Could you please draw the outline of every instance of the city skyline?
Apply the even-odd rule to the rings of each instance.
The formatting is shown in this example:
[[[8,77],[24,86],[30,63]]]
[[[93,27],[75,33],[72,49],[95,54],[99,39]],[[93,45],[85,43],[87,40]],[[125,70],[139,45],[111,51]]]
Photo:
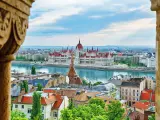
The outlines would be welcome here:
[[[105,0],[95,0],[94,3],[90,0],[83,0],[79,1],[69,0],[66,3],[64,0],[56,1],[58,0],[53,0],[49,2],[45,2],[45,4],[43,0],[38,0],[33,6],[31,14],[29,28],[26,39],[23,45],[24,46],[75,46],[80,37],[84,46],[95,46],[118,45],[122,45],[127,46],[133,45],[142,46],[140,45],[147,46],[155,46],[155,15],[150,10],[150,2],[145,0],[137,1],[130,1],[124,0],[120,1],[116,0],[117,1]],[[149,32],[151,34],[145,34]]]

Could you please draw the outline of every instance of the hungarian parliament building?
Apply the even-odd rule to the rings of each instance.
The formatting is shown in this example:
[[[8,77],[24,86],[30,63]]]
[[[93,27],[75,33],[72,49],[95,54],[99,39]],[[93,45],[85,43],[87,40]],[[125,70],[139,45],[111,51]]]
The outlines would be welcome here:
[[[110,66],[114,64],[114,59],[113,54],[112,54],[109,52],[100,52],[97,47],[95,50],[92,46],[92,49],[90,49],[84,50],[83,46],[80,41],[79,39],[79,43],[77,45],[75,50],[71,49],[69,51],[68,47],[67,49],[63,49],[60,51],[54,51],[54,52],[49,54],[48,63],[53,64],[70,64],[72,54],[74,53],[74,57],[75,61],[74,62],[75,65],[93,65],[106,66]]]

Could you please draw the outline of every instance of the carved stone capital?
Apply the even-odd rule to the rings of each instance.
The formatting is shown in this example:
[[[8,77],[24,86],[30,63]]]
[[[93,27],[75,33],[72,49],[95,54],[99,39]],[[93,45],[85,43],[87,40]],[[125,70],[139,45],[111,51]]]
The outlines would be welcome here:
[[[151,10],[154,11],[159,11],[160,9],[160,0],[150,0],[151,2]]]
[[[26,34],[26,33],[28,26],[28,18],[30,14],[30,10],[31,6],[34,1],[35,0],[0,0],[0,56],[8,56],[12,55],[17,51],[24,41]]]

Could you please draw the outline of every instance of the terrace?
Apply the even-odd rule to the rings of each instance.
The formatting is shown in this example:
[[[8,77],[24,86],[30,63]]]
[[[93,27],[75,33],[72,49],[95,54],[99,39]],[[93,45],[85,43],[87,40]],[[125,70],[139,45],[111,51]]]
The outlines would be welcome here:
[[[34,0],[0,0],[0,51],[0,82],[1,80],[0,89],[1,87],[0,94],[0,115],[1,120],[9,120],[10,118],[10,105],[11,101],[10,101],[11,75],[11,61],[14,60],[14,55],[20,47],[24,41],[28,27],[28,18],[30,14],[30,9]],[[159,71],[160,65],[160,59],[159,61],[160,51],[159,47],[160,45],[160,0],[151,0],[151,5],[152,3],[151,9],[152,11],[156,11],[157,17],[157,28],[156,26],[157,34],[156,40],[157,46],[157,65],[156,74],[157,80],[156,78],[157,83],[156,96],[156,103],[159,102],[160,98],[160,70]],[[156,109],[156,119],[159,120],[160,118],[160,104],[157,104]]]

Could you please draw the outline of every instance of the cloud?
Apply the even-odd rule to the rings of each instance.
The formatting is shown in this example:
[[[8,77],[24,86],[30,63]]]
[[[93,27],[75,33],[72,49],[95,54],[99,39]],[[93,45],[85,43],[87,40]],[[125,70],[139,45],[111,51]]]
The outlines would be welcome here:
[[[37,0],[32,8],[33,16],[35,15],[35,17],[31,17],[30,22],[30,26],[35,26],[53,23],[54,24],[59,20],[60,20],[66,17],[70,17],[71,16],[80,14],[89,10],[99,10],[113,12],[115,13],[130,12],[138,10],[141,11],[145,11],[147,7],[149,10],[149,2],[146,2],[146,0],[134,1],[124,0],[118,1],[120,0],[94,0],[94,3],[93,0],[52,0]],[[95,19],[102,18],[98,15],[94,15],[89,18],[93,18]]]
[[[78,14],[81,10],[82,12],[82,8],[77,8],[71,7],[73,8],[68,8],[57,10],[55,10],[48,12],[45,13],[40,16],[30,20],[30,24],[31,28],[33,26],[43,25],[52,23],[53,24],[57,22],[55,21],[62,19],[64,17],[65,17]]]
[[[82,39],[82,43],[85,45],[93,46],[96,45],[102,45],[100,46],[109,45],[149,45],[154,46],[154,38],[155,38],[153,30],[155,29],[155,18],[143,18],[145,19],[140,19],[133,21],[123,22],[113,23],[111,24],[107,27],[103,29],[96,32],[91,33],[79,34],[69,34],[65,35],[47,36],[40,36],[42,37],[36,36],[27,36],[26,40],[24,44],[25,45],[36,45],[53,46],[57,46],[61,45],[62,46],[73,45],[75,46],[77,44],[79,37]],[[152,31],[151,37],[149,39],[147,35],[145,34],[149,32],[147,31]]]
[[[145,45],[143,44],[149,45],[153,45],[155,36],[153,31],[155,27],[155,19],[147,14],[155,14],[152,12],[150,12],[150,1],[142,0],[100,0],[84,0],[37,0],[34,4],[32,9],[32,13],[30,18],[30,22],[29,33],[34,33],[32,34],[28,34],[25,41],[24,45],[43,45],[47,46],[56,45],[76,45],[80,36],[84,45],[126,45],[131,45],[129,44],[138,45],[138,44]],[[82,17],[85,13],[90,19],[96,19],[96,22],[93,22],[95,20],[92,20],[93,25],[93,26],[97,26],[96,32],[90,32],[89,28],[81,27],[82,23],[88,24]],[[143,15],[140,20],[141,14],[134,14],[131,21],[127,16],[131,16],[133,12],[140,13],[148,13]],[[75,32],[78,25],[86,32],[80,33],[81,31]],[[75,16],[79,16],[74,18],[77,20],[65,21],[67,17],[74,17]],[[146,36],[147,32],[151,32],[151,37]],[[115,18],[116,15],[120,17],[122,15],[124,19]],[[54,33],[58,33],[58,35],[54,36]],[[124,21],[122,22],[116,22],[118,21]],[[75,22],[72,25],[71,22]],[[34,35],[30,37],[29,35]],[[94,31],[96,30],[91,30]]]
[[[34,5],[32,11],[33,12],[33,16],[35,16],[37,17],[31,17],[30,22],[30,26],[36,26],[44,24],[56,23],[57,21],[63,19],[61,18],[68,17],[74,15],[76,15],[86,10],[91,7],[97,6],[97,7],[102,5],[104,4],[104,0],[94,0],[94,2],[91,0],[81,0],[77,1],[73,0],[45,0],[45,3],[44,0],[37,0]],[[36,16],[37,14],[38,16]]]
[[[103,16],[97,15],[91,15],[93,16],[89,16],[89,18],[94,19],[99,19],[103,18]]]

